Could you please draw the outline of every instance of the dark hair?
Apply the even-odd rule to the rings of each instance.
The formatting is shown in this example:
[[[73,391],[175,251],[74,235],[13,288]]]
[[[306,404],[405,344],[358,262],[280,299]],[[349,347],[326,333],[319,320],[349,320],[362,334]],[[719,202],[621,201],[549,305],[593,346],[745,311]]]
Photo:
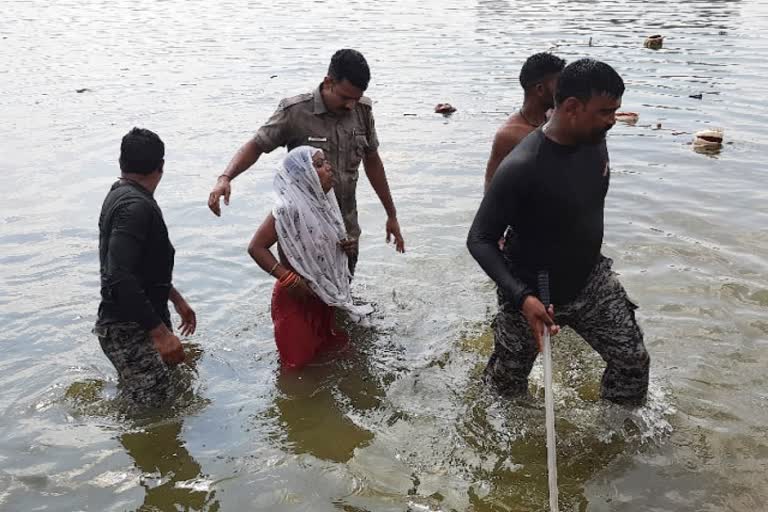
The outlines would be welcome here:
[[[519,79],[522,88],[526,90],[540,83],[549,76],[561,72],[565,66],[566,61],[550,53],[543,52],[532,55],[528,58],[522,67],[520,72]]]
[[[133,127],[123,138],[121,144],[120,159],[119,159],[121,171],[126,173],[149,174],[155,171],[161,166],[164,156],[164,144],[157,134],[147,129]]]
[[[339,82],[346,79],[353,85],[363,91],[367,89],[370,79],[370,71],[366,60],[360,52],[352,49],[340,49],[332,57],[328,71],[328,75],[335,80]]]
[[[608,64],[591,59],[585,58],[574,62],[565,67],[558,80],[555,97],[557,106],[570,97],[574,97],[584,102],[588,101],[594,95],[605,95],[615,98],[621,98],[625,90],[624,82],[618,73]]]

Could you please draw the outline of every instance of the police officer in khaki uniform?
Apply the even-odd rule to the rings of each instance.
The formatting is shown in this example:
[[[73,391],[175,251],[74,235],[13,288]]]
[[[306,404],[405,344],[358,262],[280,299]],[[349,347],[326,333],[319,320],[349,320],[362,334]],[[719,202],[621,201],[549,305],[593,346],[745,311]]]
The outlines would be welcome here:
[[[357,241],[361,233],[358,218],[356,195],[359,165],[362,160],[366,174],[387,213],[386,230],[387,243],[393,239],[398,252],[404,252],[404,244],[381,158],[378,153],[378,141],[369,98],[362,96],[370,81],[370,70],[363,55],[352,49],[342,49],[333,54],[326,78],[313,92],[283,99],[275,112],[250,141],[241,147],[218,180],[209,197],[208,206],[219,217],[221,213],[219,200],[224,196],[224,204],[228,205],[231,192],[231,181],[254,164],[262,153],[269,153],[279,146],[286,146],[288,150],[303,144],[320,148],[331,161],[335,172],[336,183],[334,188],[349,237]],[[356,250],[349,260],[353,272],[358,255]]]

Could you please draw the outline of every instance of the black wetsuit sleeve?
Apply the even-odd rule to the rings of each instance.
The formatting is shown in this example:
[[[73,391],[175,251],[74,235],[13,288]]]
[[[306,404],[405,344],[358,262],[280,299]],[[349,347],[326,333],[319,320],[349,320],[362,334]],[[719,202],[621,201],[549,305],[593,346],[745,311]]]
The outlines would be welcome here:
[[[504,256],[499,247],[498,243],[508,225],[512,225],[521,206],[519,198],[522,188],[524,164],[507,158],[499,168],[476,214],[468,235],[467,244],[469,251],[482,268],[508,296],[519,309],[526,296],[534,293],[515,273],[514,267]]]
[[[113,216],[109,238],[106,265],[107,286],[122,317],[138,323],[146,330],[151,330],[161,324],[162,320],[154,308],[137,278],[138,271],[147,241],[147,234],[151,228],[153,213],[151,206],[143,201],[135,201],[118,206]]]

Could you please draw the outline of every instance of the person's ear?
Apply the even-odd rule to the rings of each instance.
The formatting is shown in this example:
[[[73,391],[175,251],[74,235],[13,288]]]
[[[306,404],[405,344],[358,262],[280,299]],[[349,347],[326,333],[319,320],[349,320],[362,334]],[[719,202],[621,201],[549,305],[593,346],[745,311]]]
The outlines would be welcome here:
[[[326,76],[323,80],[323,88],[326,89],[330,90],[335,84],[335,80],[329,76]]]
[[[565,112],[569,117],[573,117],[579,114],[583,110],[584,106],[582,102],[578,98],[574,97],[567,97],[561,104],[558,108]]]
[[[158,171],[161,175],[164,171],[164,159],[162,159],[157,170],[157,173]]]

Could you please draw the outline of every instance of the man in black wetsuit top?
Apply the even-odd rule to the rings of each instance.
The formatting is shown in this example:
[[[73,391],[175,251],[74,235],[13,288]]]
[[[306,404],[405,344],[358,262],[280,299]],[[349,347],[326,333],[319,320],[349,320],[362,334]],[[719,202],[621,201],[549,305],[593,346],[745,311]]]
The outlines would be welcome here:
[[[624,90],[623,80],[610,65],[590,59],[583,59],[566,66],[558,80],[553,117],[542,127],[532,132],[502,161],[478,210],[468,237],[468,249],[483,269],[499,286],[504,299],[494,323],[494,351],[485,370],[485,379],[506,395],[526,395],[528,388],[528,377],[536,357],[545,324],[554,335],[562,324],[570,326],[598,352],[607,364],[601,387],[602,397],[617,403],[636,405],[644,403],[647,394],[650,360],[634,315],[636,308],[611,269],[612,261],[601,254],[604,226],[604,200],[609,186],[610,168],[605,136],[614,123]],[[537,288],[537,275],[548,272],[552,306],[547,310],[540,300]],[[516,234],[504,254],[498,250],[498,241],[508,224]]]
[[[170,366],[184,361],[184,353],[179,338],[173,334],[168,305],[170,299],[181,318],[180,332],[184,335],[195,333],[196,315],[172,283],[175,250],[170,241],[162,213],[154,197],[154,192],[163,176],[164,144],[158,136],[149,130],[134,128],[122,140],[120,158],[121,177],[112,186],[104,201],[99,221],[99,247],[101,282],[101,300],[95,330],[103,350],[117,370],[122,395],[136,404],[157,407],[164,405],[174,398]]]

